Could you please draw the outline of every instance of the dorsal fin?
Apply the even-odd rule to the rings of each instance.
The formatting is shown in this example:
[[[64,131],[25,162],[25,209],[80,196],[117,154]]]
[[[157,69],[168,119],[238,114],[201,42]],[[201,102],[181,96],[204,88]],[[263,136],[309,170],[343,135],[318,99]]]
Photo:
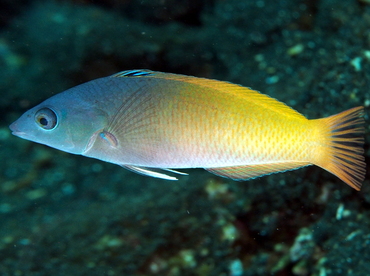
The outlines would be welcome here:
[[[225,93],[236,97],[243,98],[251,103],[253,103],[262,107],[283,115],[288,116],[297,117],[302,119],[306,119],[304,116],[285,104],[267,95],[243,86],[223,81],[216,80],[183,75],[178,74],[166,73],[155,71],[137,69],[135,70],[131,70],[125,71],[112,75],[112,77],[141,77],[176,81],[189,83],[213,89],[221,93]]]
[[[137,69],[133,70],[128,70],[117,73],[111,76],[112,77],[130,77],[147,76],[152,74],[155,72],[148,70]]]

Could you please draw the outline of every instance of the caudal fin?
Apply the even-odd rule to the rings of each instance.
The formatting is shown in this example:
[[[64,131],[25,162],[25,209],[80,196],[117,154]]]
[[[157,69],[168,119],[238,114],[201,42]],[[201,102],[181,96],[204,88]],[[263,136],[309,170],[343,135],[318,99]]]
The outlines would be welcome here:
[[[357,190],[360,190],[363,181],[365,177],[365,169],[366,165],[364,161],[363,153],[364,135],[364,121],[363,116],[364,112],[363,107],[356,107],[340,113],[323,119],[313,120],[318,123],[322,139],[320,139],[318,153],[315,157],[314,164],[319,166],[335,175],[352,187]]]

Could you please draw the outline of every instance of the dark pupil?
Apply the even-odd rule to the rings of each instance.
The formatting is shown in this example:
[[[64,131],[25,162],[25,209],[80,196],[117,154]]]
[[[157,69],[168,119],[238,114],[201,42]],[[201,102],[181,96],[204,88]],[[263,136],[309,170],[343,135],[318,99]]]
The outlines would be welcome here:
[[[39,123],[44,126],[46,126],[48,123],[47,119],[43,117],[44,118],[40,118],[39,121]]]

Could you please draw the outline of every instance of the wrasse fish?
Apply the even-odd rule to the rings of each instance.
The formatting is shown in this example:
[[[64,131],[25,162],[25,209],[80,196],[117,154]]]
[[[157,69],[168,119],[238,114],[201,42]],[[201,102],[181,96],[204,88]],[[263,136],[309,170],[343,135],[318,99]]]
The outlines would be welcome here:
[[[188,76],[144,70],[130,70],[88,82],[72,88],[50,98],[26,112],[10,126],[14,135],[70,153],[83,155],[119,165],[135,172],[149,176],[171,180],[176,180],[172,173],[185,174],[172,169],[187,168],[203,168],[210,172],[220,176],[237,180],[246,180],[269,174],[291,170],[310,165],[316,165],[335,175],[358,191],[365,176],[365,164],[363,154],[363,107],[356,107],[326,118],[310,120],[283,103],[251,89],[226,82]]]

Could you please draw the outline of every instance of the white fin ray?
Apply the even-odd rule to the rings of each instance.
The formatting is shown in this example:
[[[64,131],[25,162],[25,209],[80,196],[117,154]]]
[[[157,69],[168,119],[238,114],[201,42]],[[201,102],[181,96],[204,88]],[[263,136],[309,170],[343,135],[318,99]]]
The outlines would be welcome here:
[[[163,173],[157,172],[154,170],[162,170],[177,174],[183,175],[187,175],[187,173],[185,173],[177,171],[171,169],[163,168],[164,169],[158,168],[151,168],[143,167],[128,165],[120,165],[124,168],[132,171],[136,173],[144,175],[162,179],[169,180],[178,180],[177,178]]]

